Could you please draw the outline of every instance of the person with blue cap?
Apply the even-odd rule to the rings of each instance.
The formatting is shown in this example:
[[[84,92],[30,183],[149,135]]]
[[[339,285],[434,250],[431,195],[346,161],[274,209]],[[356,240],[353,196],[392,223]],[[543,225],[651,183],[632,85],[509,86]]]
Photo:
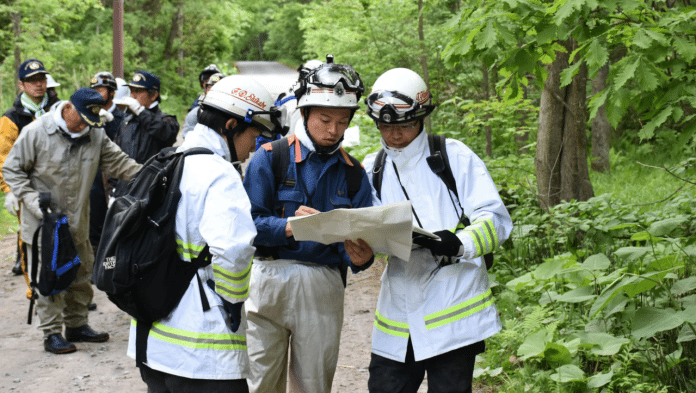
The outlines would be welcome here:
[[[46,351],[58,354],[74,352],[76,348],[72,342],[103,342],[109,339],[109,333],[94,331],[88,324],[88,308],[93,298],[93,291],[90,282],[94,260],[94,254],[88,238],[89,232],[89,197],[91,187],[98,169],[115,178],[130,180],[142,166],[129,157],[113,142],[108,138],[103,128],[99,114],[106,102],[98,92],[89,88],[81,88],[72,95],[69,101],[63,101],[51,107],[50,111],[26,126],[7,156],[2,171],[6,183],[22,204],[21,217],[21,233],[31,261],[33,235],[40,224],[43,215],[39,205],[39,193],[51,193],[51,212],[66,214],[81,264],[77,277],[66,291],[47,297],[38,295],[36,306],[40,329],[44,334],[44,347]],[[65,337],[61,334],[65,324]]]
[[[52,105],[58,101],[58,96],[47,93],[47,80],[48,72],[42,62],[36,59],[28,59],[21,64],[18,70],[18,86],[21,92],[17,97],[13,105],[0,119],[0,166],[1,168],[10,150],[25,126],[32,122],[35,118],[47,112]],[[5,194],[5,206],[10,214],[17,216],[20,208],[19,201],[0,175],[0,187]],[[20,233],[18,234],[17,253],[16,261],[12,271],[15,275],[23,275],[22,261],[24,256]]]
[[[165,147],[170,147],[176,142],[176,138],[179,131],[179,124],[175,116],[170,115],[162,111],[159,106],[161,102],[160,79],[150,72],[140,70],[135,72],[132,79],[127,85],[130,89],[130,97],[123,98],[119,103],[126,105],[126,116],[122,123],[115,141],[123,151],[138,162],[142,163]]]

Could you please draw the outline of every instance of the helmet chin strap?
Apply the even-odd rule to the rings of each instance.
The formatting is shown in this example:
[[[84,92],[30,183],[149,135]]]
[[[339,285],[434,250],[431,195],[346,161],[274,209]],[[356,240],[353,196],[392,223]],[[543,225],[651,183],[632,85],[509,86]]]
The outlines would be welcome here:
[[[242,174],[241,162],[238,159],[233,137],[234,135],[243,133],[247,129],[248,125],[240,121],[234,128],[230,129],[224,129],[223,134],[226,138],[228,146],[230,153],[231,162],[240,175]]]

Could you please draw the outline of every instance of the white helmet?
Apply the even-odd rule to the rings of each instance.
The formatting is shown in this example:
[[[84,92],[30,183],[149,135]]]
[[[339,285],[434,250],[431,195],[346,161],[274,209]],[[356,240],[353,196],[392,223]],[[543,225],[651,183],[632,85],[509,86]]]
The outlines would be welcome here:
[[[297,108],[317,106],[322,107],[344,108],[355,110],[359,107],[358,104],[360,97],[364,91],[364,87],[358,73],[354,71],[352,67],[348,65],[338,64],[333,63],[333,55],[327,55],[327,62],[309,71],[306,77],[300,80],[300,87],[294,92],[298,100]]]
[[[371,93],[365,100],[367,107],[367,113],[375,122],[390,123],[402,123],[425,118],[436,108],[432,103],[432,96],[423,80],[418,74],[411,70],[403,68],[395,68],[384,73],[375,81]]]
[[[47,84],[47,88],[54,88],[60,86],[60,84],[55,81],[50,74],[46,74]]]
[[[269,138],[273,138],[278,133],[284,134],[278,122],[282,112],[276,108],[269,92],[260,84],[250,77],[239,75],[233,75],[222,78],[214,84],[201,103],[202,106],[208,106],[232,115],[244,122],[258,127],[262,135]]]

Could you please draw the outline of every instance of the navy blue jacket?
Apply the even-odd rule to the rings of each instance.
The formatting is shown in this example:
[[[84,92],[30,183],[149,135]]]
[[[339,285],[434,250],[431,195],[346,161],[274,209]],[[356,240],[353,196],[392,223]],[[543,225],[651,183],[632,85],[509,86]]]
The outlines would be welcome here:
[[[372,195],[370,183],[363,168],[360,189],[352,199],[348,198],[345,166],[352,164],[344,150],[340,149],[324,161],[313,151],[301,144],[295,136],[290,136],[293,143],[290,147],[290,162],[288,166],[288,178],[297,180],[292,188],[283,183],[276,189],[272,165],[272,152],[268,143],[255,153],[250,162],[243,183],[251,202],[251,211],[258,233],[253,244],[258,247],[274,247],[278,258],[295,260],[336,267],[342,264],[350,267],[355,272],[368,268],[372,261],[359,267],[352,264],[342,242],[329,245],[307,241],[295,241],[293,237],[287,238],[285,232],[287,217],[294,216],[296,210],[302,205],[324,212],[339,208],[356,208],[372,206]],[[300,152],[299,163],[296,163],[296,152],[299,148]],[[297,176],[298,169],[302,176]]]

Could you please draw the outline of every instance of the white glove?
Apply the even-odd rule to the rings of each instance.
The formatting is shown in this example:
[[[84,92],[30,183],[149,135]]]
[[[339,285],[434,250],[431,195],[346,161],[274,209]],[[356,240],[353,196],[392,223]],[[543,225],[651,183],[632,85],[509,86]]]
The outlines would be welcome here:
[[[8,212],[14,216],[17,216],[17,214],[19,210],[19,202],[12,192],[9,192],[5,194],[5,201],[4,205]]]
[[[100,109],[99,115],[102,123],[106,123],[111,121],[114,120],[114,117],[112,113],[104,109]]]
[[[127,105],[131,112],[132,112],[137,115],[139,115],[144,109],[144,108],[135,98],[131,97],[124,97],[121,101],[122,106],[123,105]]]

